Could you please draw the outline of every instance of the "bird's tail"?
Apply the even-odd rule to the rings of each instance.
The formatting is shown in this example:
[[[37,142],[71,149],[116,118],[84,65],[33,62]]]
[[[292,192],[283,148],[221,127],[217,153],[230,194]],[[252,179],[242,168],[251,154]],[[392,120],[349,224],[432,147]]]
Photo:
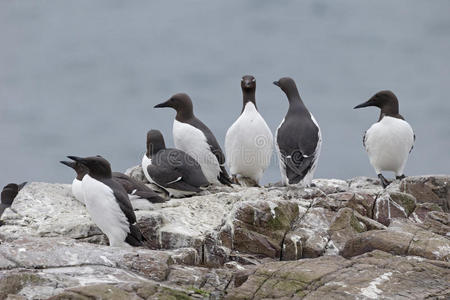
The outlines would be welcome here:
[[[137,191],[133,194],[135,195],[148,200],[149,202],[154,203],[163,203],[167,201],[155,193],[157,192],[149,191]]]
[[[221,171],[219,175],[218,180],[223,184],[231,187],[232,186],[232,182],[224,166],[223,165],[219,168],[221,168]]]
[[[135,224],[130,224],[130,232],[127,236],[125,240],[125,242],[132,246],[142,246],[144,241],[148,241],[147,240],[140,230],[138,226]]]

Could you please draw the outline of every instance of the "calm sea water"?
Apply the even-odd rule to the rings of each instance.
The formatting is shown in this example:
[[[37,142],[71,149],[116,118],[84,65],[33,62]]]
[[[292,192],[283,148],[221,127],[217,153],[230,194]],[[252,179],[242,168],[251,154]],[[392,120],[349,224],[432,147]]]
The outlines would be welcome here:
[[[196,115],[210,127],[222,146],[227,128],[234,122],[241,110],[240,78],[245,74],[255,75],[257,82],[257,101],[260,112],[274,131],[287,111],[287,99],[271,82],[285,75],[295,77],[304,101],[321,125],[324,141],[316,177],[343,178],[374,174],[362,145],[362,134],[379,116],[376,108],[355,111],[351,107],[366,100],[379,90],[392,89],[399,98],[401,112],[415,129],[417,140],[406,169],[406,174],[450,173],[450,99],[450,1],[444,1],[264,1],[57,1],[0,1],[0,185],[16,181],[70,182],[74,176],[71,170],[57,162],[67,155],[83,156],[101,154],[110,160],[115,170],[122,170],[139,163],[145,147],[146,131],[152,128],[163,130],[167,144],[173,145],[171,131],[174,112],[168,109],[156,110],[152,107],[179,91],[187,92],[194,101]],[[279,181],[278,165],[275,156],[264,177],[264,182]]]

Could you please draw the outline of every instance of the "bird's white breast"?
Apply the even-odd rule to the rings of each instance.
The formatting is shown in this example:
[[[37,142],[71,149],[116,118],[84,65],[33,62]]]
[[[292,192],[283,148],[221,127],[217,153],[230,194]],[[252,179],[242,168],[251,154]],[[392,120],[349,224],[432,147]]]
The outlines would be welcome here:
[[[73,195],[77,200],[83,204],[85,204],[83,191],[82,182],[82,181],[75,178],[72,183],[72,187],[71,185]]]
[[[146,154],[144,154],[142,160],[141,164],[143,171],[144,174],[147,179],[150,183],[154,183],[154,181],[151,177],[148,172],[147,167],[152,164],[152,160],[149,158],[148,158]]]
[[[403,175],[403,171],[410,151],[414,142],[414,134],[410,124],[401,119],[385,116],[382,120],[374,124],[367,130],[365,138],[365,147],[372,165],[378,174],[382,171],[395,171],[397,176]]]
[[[206,137],[201,130],[198,129],[193,126],[186,123],[180,122],[175,119],[173,126],[173,134],[175,147],[185,152],[194,158],[199,163],[204,174],[207,180],[211,183],[219,184],[218,177],[220,173],[220,166],[218,160],[211,150]]]
[[[106,185],[99,181],[94,179],[89,175],[85,175],[82,181],[84,196],[86,207],[93,221],[108,237],[111,246],[121,246],[126,245],[124,242],[126,237],[129,232],[129,223],[125,215],[120,208],[116,200],[112,189]]]
[[[282,158],[280,149],[277,141],[278,133],[279,130],[285,121],[285,118],[283,118],[283,119],[277,128],[275,132],[275,146],[279,162],[279,165],[281,177],[281,181],[283,185],[288,185],[288,179],[286,173],[286,166]]]
[[[244,111],[228,130],[225,139],[225,148],[228,165],[232,174],[239,174],[242,176],[249,177],[258,182],[262,176],[263,172],[269,166],[273,147],[273,136],[265,121],[259,113],[252,102],[248,102],[245,106]]]

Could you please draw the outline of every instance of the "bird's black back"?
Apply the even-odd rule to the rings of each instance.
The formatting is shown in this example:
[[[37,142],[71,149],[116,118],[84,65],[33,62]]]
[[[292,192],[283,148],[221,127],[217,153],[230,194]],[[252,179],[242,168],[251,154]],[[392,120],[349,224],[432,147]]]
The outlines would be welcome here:
[[[189,155],[185,152],[174,148],[170,148],[159,151],[152,159],[152,164],[156,166],[161,170],[167,170],[167,182],[174,181],[177,177],[181,176],[183,181],[188,184],[195,187],[203,187],[209,184],[203,173],[199,164],[193,157]]]

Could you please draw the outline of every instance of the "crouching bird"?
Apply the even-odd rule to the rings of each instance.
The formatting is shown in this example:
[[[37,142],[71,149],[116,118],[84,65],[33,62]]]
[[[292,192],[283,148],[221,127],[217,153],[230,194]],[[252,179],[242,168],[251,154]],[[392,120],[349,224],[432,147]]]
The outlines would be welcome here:
[[[391,183],[380,173],[383,171],[391,171],[395,173],[397,179],[404,179],[404,170],[410,151],[412,150],[415,139],[415,135],[411,126],[399,113],[399,104],[397,98],[392,91],[385,90],[377,93],[367,101],[354,107],[354,109],[372,106],[378,107],[381,110],[378,122],[374,123],[365,133],[363,137],[363,144],[368,154],[371,165],[372,165],[384,188],[385,188]]]
[[[150,130],[147,134],[147,151],[144,155],[142,161],[142,166],[144,174],[149,181],[168,191],[172,197],[183,197],[193,195],[201,191],[210,184],[205,177],[199,164],[196,160],[186,153],[178,149],[166,148],[164,139],[162,133],[158,130]]]
[[[0,219],[3,214],[6,208],[9,208],[16,213],[18,213],[16,211],[11,208],[12,204],[18,193],[26,184],[28,182],[23,182],[25,183],[18,184],[14,183],[10,183],[5,186],[4,187],[1,193],[0,212]],[[3,221],[0,221],[0,225],[3,225]]]
[[[123,186],[113,179],[110,163],[104,158],[99,156],[87,157],[83,158],[74,156],[67,157],[87,167],[88,173],[82,178],[82,190],[86,207],[93,221],[109,239],[110,246],[126,246],[127,244],[133,246],[141,246],[146,239],[145,238],[136,224],[136,217],[129,199],[127,192]]]

